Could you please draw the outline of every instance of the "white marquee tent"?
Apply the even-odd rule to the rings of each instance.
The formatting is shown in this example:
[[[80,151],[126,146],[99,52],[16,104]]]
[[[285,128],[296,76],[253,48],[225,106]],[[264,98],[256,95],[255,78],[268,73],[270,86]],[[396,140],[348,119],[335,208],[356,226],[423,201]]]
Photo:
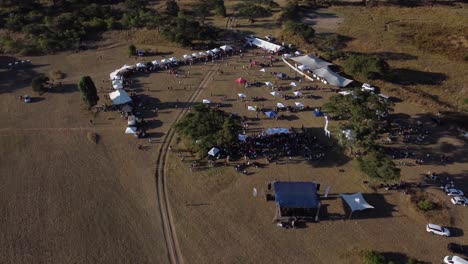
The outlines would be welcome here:
[[[112,101],[114,105],[118,105],[127,103],[132,101],[128,94],[124,91],[125,90],[120,89],[110,93],[109,92],[109,96]]]
[[[258,38],[252,37],[248,38],[247,39],[247,43],[251,46],[255,45],[256,46],[265,50],[271,51],[275,52],[280,51],[284,49],[284,47]]]
[[[316,75],[324,79],[328,84],[339,87],[344,87],[354,81],[346,78],[345,78],[334,72],[327,67],[322,67],[324,68],[314,69],[313,71]]]
[[[364,198],[362,194],[363,193],[356,193],[354,194],[340,194],[340,195],[343,199],[349,206],[351,210],[351,214],[350,217],[351,217],[353,211],[359,211],[367,209],[373,209],[374,207],[369,204]]]
[[[307,68],[312,70],[332,65],[332,63],[327,62],[313,55],[303,55],[305,56],[301,56],[292,58],[290,59],[292,60],[303,65],[307,66]]]
[[[234,50],[233,49],[232,47],[228,45],[223,45],[225,46],[221,46],[220,49],[224,50],[225,52],[230,50]]]

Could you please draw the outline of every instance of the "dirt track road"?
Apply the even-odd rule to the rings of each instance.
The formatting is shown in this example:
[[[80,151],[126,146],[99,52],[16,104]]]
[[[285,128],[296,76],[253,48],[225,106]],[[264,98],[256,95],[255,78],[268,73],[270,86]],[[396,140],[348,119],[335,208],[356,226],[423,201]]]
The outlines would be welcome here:
[[[170,263],[184,263],[183,256],[182,256],[175,230],[166,187],[166,174],[167,170],[166,168],[168,155],[170,151],[171,142],[175,134],[174,126],[171,126],[166,135],[160,148],[156,163],[156,171],[155,175],[156,179],[157,198],[159,203],[159,210],[163,226],[163,230],[167,253]],[[203,90],[216,72],[219,67],[219,61],[208,72],[203,79],[200,84],[191,96],[185,106],[181,110],[174,121],[174,124],[178,122],[189,109],[189,108],[198,98]]]

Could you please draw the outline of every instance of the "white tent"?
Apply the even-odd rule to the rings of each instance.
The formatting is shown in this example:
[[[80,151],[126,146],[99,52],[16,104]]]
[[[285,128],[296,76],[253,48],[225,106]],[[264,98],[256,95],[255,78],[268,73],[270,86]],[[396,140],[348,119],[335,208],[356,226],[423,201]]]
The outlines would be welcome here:
[[[219,149],[214,147],[207,153],[212,156],[217,156],[215,155],[219,153]]]
[[[293,58],[292,59],[292,60],[303,65],[312,70],[332,65],[332,63],[327,62],[313,55],[303,55],[305,56],[301,56]]]
[[[247,97],[246,94],[243,93],[239,93],[238,96],[242,98],[246,98]]]
[[[258,71],[262,72],[266,72],[267,71],[263,68],[260,70]]]
[[[276,96],[280,95],[280,93],[276,91],[272,91],[274,92],[270,92],[271,95]]]
[[[208,55],[204,52],[199,52],[199,57],[205,57]]]
[[[300,96],[303,94],[299,91],[296,91],[292,93],[296,96]]]
[[[322,67],[324,68],[314,69],[313,71],[316,75],[324,79],[325,82],[331,85],[339,87],[344,87],[353,82],[353,80],[347,79],[334,72],[327,67]]]
[[[282,56],[287,59],[291,58],[293,56],[290,54],[286,54],[288,53],[282,55]]]
[[[137,121],[138,121],[138,118],[133,115],[129,115],[131,116],[128,116],[127,122],[129,127],[134,126],[135,126]]]
[[[225,51],[229,51],[234,49],[232,47],[227,45],[224,45],[219,48]]]
[[[178,61],[176,57],[172,57],[168,59],[170,60],[169,61],[172,63],[177,63]]]
[[[277,107],[280,108],[285,108],[285,105],[281,103],[277,103]]]
[[[295,87],[298,85],[294,82],[292,82],[291,81],[290,86]]]
[[[136,66],[138,68],[146,68],[146,64],[139,62],[141,63],[137,63]]]
[[[183,55],[183,59],[186,60],[188,60],[192,58],[192,56],[188,54],[184,54],[186,55]]]
[[[110,79],[112,80],[117,79],[115,78],[119,76],[117,76],[120,72],[125,70],[134,68],[134,66],[130,66],[125,64],[125,65],[111,73],[110,74]]]
[[[248,105],[247,110],[253,111],[256,111],[258,109],[254,106],[249,106]]]
[[[222,51],[220,49],[216,48],[215,48],[211,50],[211,52],[215,53],[219,53]]]
[[[203,101],[203,104],[209,104],[212,102],[208,99],[203,99],[202,103]]]
[[[303,103],[299,102],[295,102],[295,105],[298,107],[304,107]]]
[[[284,47],[255,37],[248,37],[247,39],[247,43],[251,46],[256,46],[262,49],[274,52],[280,51],[284,49]]]
[[[269,86],[273,86],[273,83],[269,82],[265,82],[265,85]]]
[[[112,85],[115,90],[122,89],[123,89],[123,85],[120,81],[120,83],[113,83]]]
[[[210,55],[214,55],[214,52],[210,51],[212,50],[208,50],[207,49],[206,54]]]
[[[305,65],[299,65],[298,68],[299,70],[304,71],[308,69],[310,69]]]
[[[136,127],[127,127],[125,131],[125,134],[135,134],[136,132]]]
[[[359,211],[367,209],[373,209],[374,207],[369,204],[364,198],[362,194],[363,193],[356,193],[354,194],[340,194],[340,195],[345,201],[349,206],[352,212],[357,211]]]
[[[124,91],[124,90],[120,89],[110,93],[109,92],[109,96],[111,100],[112,100],[114,105],[118,105],[127,103],[132,101],[128,94]]]
[[[197,58],[200,56],[199,53],[192,53],[192,57]]]
[[[159,65],[160,64],[158,60],[154,60],[153,62],[152,60],[152,64],[155,66]]]
[[[167,64],[171,62],[167,59],[163,59],[159,62],[161,62],[161,64]]]

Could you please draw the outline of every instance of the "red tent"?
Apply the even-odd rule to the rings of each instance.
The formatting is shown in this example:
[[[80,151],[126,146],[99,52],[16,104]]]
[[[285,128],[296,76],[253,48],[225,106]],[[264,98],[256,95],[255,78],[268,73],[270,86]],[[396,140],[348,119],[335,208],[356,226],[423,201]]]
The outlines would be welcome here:
[[[255,66],[259,64],[257,61],[253,60],[251,63],[251,65]]]
[[[235,80],[236,82],[236,83],[240,84],[244,84],[248,82],[246,80],[242,78],[239,78]]]

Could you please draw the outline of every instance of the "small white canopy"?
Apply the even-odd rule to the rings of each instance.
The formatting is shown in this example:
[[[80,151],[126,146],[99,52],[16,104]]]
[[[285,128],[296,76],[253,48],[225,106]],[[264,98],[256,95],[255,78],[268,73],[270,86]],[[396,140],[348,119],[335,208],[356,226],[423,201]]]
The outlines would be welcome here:
[[[201,57],[205,57],[208,55],[204,52],[199,52],[199,56]]]
[[[262,72],[266,72],[267,71],[263,68],[260,70],[258,71]]]
[[[246,94],[242,93],[240,93],[237,95],[241,98],[246,98],[247,97]]]
[[[125,91],[125,90],[120,89],[113,92],[109,93],[109,96],[111,100],[112,100],[114,105],[118,105],[127,103],[132,101],[128,94]]]
[[[135,126],[137,121],[138,121],[138,118],[133,115],[129,115],[131,116],[128,116],[127,122],[129,127],[134,126]]]
[[[280,93],[276,91],[272,91],[274,92],[270,92],[271,95],[276,96],[280,95]]]
[[[179,62],[178,61],[176,57],[172,57],[168,59],[170,60],[168,61],[175,63]]]
[[[202,103],[203,101],[203,104],[209,104],[212,102],[208,99],[203,99]]]
[[[127,127],[125,131],[125,134],[135,134],[136,132],[136,127]]]
[[[123,84],[121,83],[114,83],[116,84],[113,83],[112,85],[115,90],[122,89],[123,89]]]
[[[295,105],[298,107],[304,107],[303,103],[299,102],[295,102]]]
[[[114,85],[115,84],[122,84],[123,83],[122,80],[118,79],[114,79],[116,80],[112,80],[112,84]]]
[[[221,50],[217,48],[215,48],[211,50],[211,52],[216,53],[222,52],[221,51]]]
[[[273,83],[269,82],[265,82],[266,85],[269,86],[273,86]]]
[[[146,64],[139,62],[141,63],[137,63],[136,66],[138,68],[146,68]]]
[[[153,60],[155,61],[152,61],[152,64],[155,66],[160,64],[161,63],[157,60]]]
[[[256,111],[257,110],[255,106],[248,106],[247,109],[251,111]]]
[[[285,53],[287,54],[283,54],[283,57],[287,59],[291,58],[292,56],[293,55],[289,54]]]
[[[232,47],[227,45],[224,45],[219,48],[225,51],[229,51],[234,49]]]
[[[167,59],[163,59],[159,62],[161,62],[161,64],[167,64],[171,62]]]
[[[192,57],[197,58],[200,56],[199,53],[192,53]]]
[[[210,50],[208,50],[207,49],[206,54],[211,55],[215,54]]]
[[[291,81],[290,86],[295,87],[298,85],[294,82],[292,82]]]
[[[296,96],[300,96],[303,94],[299,91],[296,91],[292,93]]]
[[[188,60],[192,58],[192,56],[188,54],[184,54],[186,55],[183,55],[183,59],[186,60]]]
[[[294,54],[298,56],[302,54],[301,53],[300,51],[295,51]]]
[[[285,108],[285,105],[281,103],[277,103],[277,107],[280,108]]]
[[[298,65],[298,69],[302,71],[304,71],[310,68],[308,68],[308,67],[304,65],[300,65],[299,67]]]
[[[215,156],[219,153],[219,149],[214,147],[208,152],[208,155]]]
[[[369,204],[364,198],[362,194],[363,193],[356,193],[354,194],[342,194],[340,195],[350,207],[352,211],[358,211],[368,209],[373,209],[374,207]]]

